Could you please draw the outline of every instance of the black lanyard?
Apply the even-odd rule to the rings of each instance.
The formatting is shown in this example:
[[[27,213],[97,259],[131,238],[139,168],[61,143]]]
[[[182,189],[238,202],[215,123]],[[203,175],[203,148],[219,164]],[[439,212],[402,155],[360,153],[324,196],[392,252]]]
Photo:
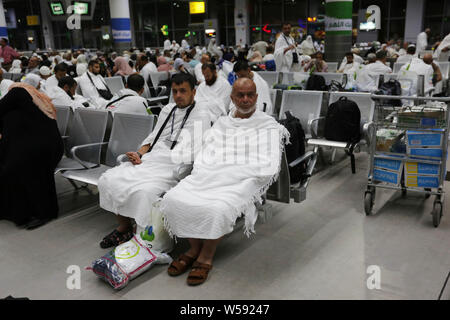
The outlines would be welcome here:
[[[99,91],[97,90],[101,90],[103,89],[98,89],[95,85],[93,81],[93,80],[89,74],[89,71],[86,72],[86,73],[91,82],[96,90]],[[100,80],[104,85],[107,91],[111,93],[110,89],[109,88],[105,82],[100,78]]]
[[[283,36],[285,40],[289,47],[291,45],[284,34],[283,35]]]
[[[195,106],[196,102],[194,100],[194,102],[187,110],[177,134],[175,139],[172,143],[171,150],[176,146],[177,142],[177,141],[186,122],[191,112]],[[172,111],[174,111],[172,117],[171,134],[171,138],[172,136],[174,129],[175,109]]]

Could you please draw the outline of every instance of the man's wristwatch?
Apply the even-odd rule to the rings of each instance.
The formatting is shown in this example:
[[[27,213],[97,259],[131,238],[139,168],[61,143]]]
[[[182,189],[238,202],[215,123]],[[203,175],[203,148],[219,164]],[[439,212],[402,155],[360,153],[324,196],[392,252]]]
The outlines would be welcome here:
[[[141,159],[143,155],[139,152],[137,151],[136,153],[138,154]]]

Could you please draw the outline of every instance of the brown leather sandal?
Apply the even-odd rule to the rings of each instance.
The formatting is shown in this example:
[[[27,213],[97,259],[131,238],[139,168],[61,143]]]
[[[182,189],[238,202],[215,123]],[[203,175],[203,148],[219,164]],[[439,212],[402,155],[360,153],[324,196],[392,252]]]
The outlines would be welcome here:
[[[189,267],[192,266],[196,259],[188,256],[184,254],[181,254],[178,259],[173,261],[170,265],[168,269],[168,274],[171,276],[177,276],[182,274],[186,272]],[[180,262],[183,261],[184,263]]]
[[[211,270],[213,266],[208,264],[203,264],[196,261],[192,266],[192,270],[189,274],[187,280],[187,284],[191,286],[194,286],[202,284],[207,280],[208,274],[210,270]]]

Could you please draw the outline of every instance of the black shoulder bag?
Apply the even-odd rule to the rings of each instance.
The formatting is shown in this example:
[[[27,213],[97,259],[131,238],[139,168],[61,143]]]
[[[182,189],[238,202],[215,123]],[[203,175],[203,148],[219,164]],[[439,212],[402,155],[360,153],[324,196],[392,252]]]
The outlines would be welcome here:
[[[112,99],[113,95],[107,85],[103,82],[106,88],[106,90],[104,89],[98,89],[95,85],[90,75],[89,76],[89,72],[86,72],[86,73],[90,80],[93,85],[101,97],[105,99],[105,100],[109,100]]]

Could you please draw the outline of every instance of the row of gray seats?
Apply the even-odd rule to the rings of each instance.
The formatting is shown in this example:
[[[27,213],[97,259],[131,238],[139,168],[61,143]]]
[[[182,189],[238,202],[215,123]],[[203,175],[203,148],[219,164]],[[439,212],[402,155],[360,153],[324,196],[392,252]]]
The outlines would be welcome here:
[[[261,72],[257,72],[268,84],[270,88],[277,84],[294,84],[294,74],[297,74],[305,78],[309,77],[309,73],[303,72],[296,72],[298,73],[290,72],[265,71]],[[327,85],[329,85],[332,81],[336,81],[342,84],[346,79],[346,74],[340,73],[334,73],[326,72],[328,73],[321,72],[317,72],[314,74],[318,74],[324,77]]]
[[[156,116],[150,115],[129,114],[116,112],[113,117],[109,111],[78,108],[73,112],[70,107],[56,106],[58,127],[65,141],[66,154],[56,168],[55,173],[60,173],[74,185],[73,180],[93,185],[97,185],[99,177],[107,170],[117,165],[120,161],[120,156],[131,150],[137,150],[140,144],[152,131],[156,122]]]
[[[78,188],[75,181],[96,186],[100,177],[105,171],[121,163],[125,157],[122,155],[131,150],[137,150],[140,144],[152,131],[156,123],[157,117],[153,116],[119,113],[115,113],[113,119],[109,112],[101,110],[77,109],[73,112],[71,108],[62,106],[56,106],[58,126],[61,134],[65,139],[66,154],[54,172],[59,173],[70,181],[74,187]],[[308,179],[296,184],[291,184],[291,179],[289,175],[289,163],[284,152],[279,179],[272,185],[266,197],[270,200],[289,203],[292,198],[297,204],[306,199],[306,189],[310,179]],[[313,150],[296,160],[295,163],[306,162],[310,177],[314,169],[316,161],[316,154]],[[261,205],[258,209],[266,214],[267,208]]]
[[[3,74],[3,78],[6,79],[11,80],[15,82],[17,82],[21,80],[24,75],[23,73],[12,73],[6,72],[4,73]]]
[[[321,148],[327,147],[333,149],[331,162],[333,162],[337,149],[347,150],[348,146],[346,142],[330,141],[321,136],[321,129],[323,126],[328,106],[343,97],[345,97],[356,102],[361,112],[361,140],[357,146],[359,149],[368,147],[370,143],[369,136],[369,131],[373,125],[372,123],[375,109],[375,103],[371,98],[371,93],[341,92],[303,91],[292,90],[290,91],[272,90],[271,94],[277,96],[278,100],[281,94],[281,103],[275,105],[275,109],[279,110],[278,115],[278,119],[285,119],[285,114],[287,110],[293,115],[298,118],[305,132],[308,145],[312,146],[315,152],[319,153]]]

